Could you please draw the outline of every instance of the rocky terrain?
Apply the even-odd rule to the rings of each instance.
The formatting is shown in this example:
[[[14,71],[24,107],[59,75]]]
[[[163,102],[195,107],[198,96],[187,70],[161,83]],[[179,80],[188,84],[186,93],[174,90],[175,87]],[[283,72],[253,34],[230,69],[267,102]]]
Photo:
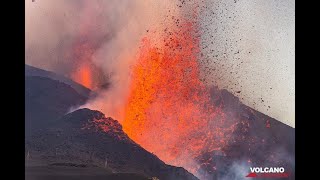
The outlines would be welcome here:
[[[88,89],[72,81],[49,72],[28,66],[26,66],[26,87],[25,91],[26,101],[26,177],[33,177],[30,179],[45,179],[56,178],[63,179],[66,174],[70,177],[79,177],[91,179],[115,179],[119,176],[125,179],[139,178],[146,179],[153,177],[161,179],[198,179],[183,168],[167,165],[153,154],[148,152],[134,142],[122,131],[122,127],[117,121],[98,111],[87,109],[82,109],[69,113],[70,108],[83,104],[87,101],[91,93]],[[236,125],[229,141],[221,151],[204,152],[196,158],[200,166],[198,174],[201,174],[201,179],[244,179],[250,167],[269,167],[283,166],[290,175],[289,179],[295,179],[295,129],[284,124],[241,103],[238,98],[227,91],[212,87],[211,92],[211,102],[222,108],[227,120],[232,122]]]
[[[81,179],[145,179],[155,177],[162,179],[174,180],[178,179],[185,180],[197,178],[183,168],[167,165],[154,155],[148,152],[134,142],[122,131],[122,127],[117,121],[105,116],[101,112],[88,109],[80,109],[68,114],[68,109],[73,106],[85,103],[87,98],[76,91],[70,85],[60,81],[41,76],[27,76],[25,77],[26,83],[25,96],[26,94],[26,139],[25,143],[26,157],[26,179],[53,179],[57,178],[62,179],[70,178],[77,179],[81,176]]]

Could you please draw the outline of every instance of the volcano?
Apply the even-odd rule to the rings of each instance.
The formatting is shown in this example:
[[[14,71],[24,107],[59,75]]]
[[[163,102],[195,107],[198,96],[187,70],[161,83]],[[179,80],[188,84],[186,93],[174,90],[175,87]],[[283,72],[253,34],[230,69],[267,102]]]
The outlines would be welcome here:
[[[88,109],[80,109],[70,113],[67,112],[71,107],[83,104],[87,101],[92,92],[88,91],[88,96],[82,95],[77,87],[86,91],[86,88],[68,79],[59,80],[61,77],[53,73],[37,73],[30,76],[30,71],[26,71],[26,130],[28,134],[25,145],[26,153],[26,176],[32,179],[46,179],[54,177],[65,177],[65,174],[83,174],[83,177],[94,178],[115,179],[114,174],[129,180],[135,177],[144,179],[154,177],[162,179],[198,179],[186,170],[189,166],[182,168],[169,165],[156,154],[151,153],[144,149],[142,145],[135,142],[124,132],[121,124],[100,112]],[[295,129],[241,103],[238,98],[225,90],[220,90],[216,87],[211,87],[209,92],[211,104],[220,108],[224,115],[224,119],[234,124],[228,139],[221,149],[208,149],[199,153],[194,157],[196,166],[191,171],[201,179],[244,179],[249,171],[249,167],[283,166],[290,175],[288,179],[294,179],[295,167]],[[31,68],[37,72],[46,72],[36,68]],[[181,147],[189,148],[180,142]]]
[[[248,171],[249,167],[259,166],[266,167],[282,166],[291,174],[287,179],[295,180],[295,129],[279,121],[253,109],[241,103],[239,99],[226,90],[218,90],[217,87],[211,87],[211,103],[222,108],[223,111],[227,120],[236,122],[234,130],[231,134],[230,138],[224,147],[219,151],[203,152],[197,159],[200,165],[199,169],[202,173],[204,179],[245,179],[244,174]]]
[[[244,179],[253,167],[282,167],[289,175],[289,179],[295,179],[295,129],[243,104],[259,97],[259,105],[275,117],[275,112],[291,122],[293,117],[285,115],[279,107],[269,108],[277,104],[293,105],[294,88],[287,92],[273,81],[285,78],[293,73],[285,63],[289,57],[287,46],[282,50],[274,45],[274,38],[262,38],[259,29],[269,23],[269,15],[258,21],[241,15],[240,19],[235,15],[247,9],[247,5],[233,1],[228,3],[180,0],[176,1],[104,1],[66,1],[26,4],[26,63],[55,71],[54,73],[26,65],[25,71],[26,157],[26,173],[28,179],[115,179],[119,177],[126,179],[138,178],[143,179],[148,178],[166,180],[179,179],[223,180]],[[278,40],[291,40],[286,33],[275,32]],[[281,21],[273,28],[284,30],[291,26]],[[290,96],[290,102],[280,100],[285,94]],[[267,81],[259,81],[261,75],[268,77]],[[259,12],[252,12],[251,16],[258,17]],[[276,97],[270,98],[268,88]],[[289,87],[293,78],[289,78],[290,83],[283,83]],[[242,103],[236,96],[243,97]],[[285,60],[278,64],[278,58]],[[268,4],[254,3],[258,6]],[[267,63],[274,59],[274,63]],[[257,58],[259,54],[265,55]]]
[[[134,142],[123,132],[120,124],[111,118],[107,118],[100,112],[87,109],[80,109],[64,116],[49,128],[35,132],[31,138],[26,141],[26,148],[32,160],[31,162],[45,163],[52,167],[57,165],[72,166],[84,166],[103,167],[115,173],[126,173],[139,174],[146,177],[157,177],[161,179],[198,179],[182,168],[173,167],[164,163],[154,155],[148,152]],[[108,127],[108,129],[101,130],[104,127]]]
[[[25,142],[26,156],[26,179],[33,179],[67,178],[88,179],[144,179],[155,177],[162,179],[198,179],[183,168],[171,166],[166,164],[154,155],[145,150],[133,141],[123,132],[122,127],[117,121],[110,118],[106,118],[101,112],[88,109],[82,109],[69,113],[65,110],[75,105],[80,105],[88,99],[81,95],[70,85],[63,82],[72,82],[73,86],[82,87],[71,80],[62,82],[48,77],[48,73],[39,74],[31,76],[26,75],[26,123],[30,125],[25,127],[28,134]],[[40,69],[32,68],[38,72],[42,72]]]

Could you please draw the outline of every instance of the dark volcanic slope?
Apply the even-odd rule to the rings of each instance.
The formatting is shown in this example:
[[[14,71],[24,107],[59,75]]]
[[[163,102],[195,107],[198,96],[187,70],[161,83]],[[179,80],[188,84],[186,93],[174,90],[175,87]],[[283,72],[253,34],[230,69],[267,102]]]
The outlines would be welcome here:
[[[39,172],[41,179],[58,179],[64,178],[58,173],[76,174],[80,171],[89,171],[88,179],[105,179],[106,174],[100,174],[105,170],[116,172],[131,172],[143,179],[143,176],[156,176],[161,179],[194,179],[194,176],[183,169],[166,165],[155,156],[146,151],[127,137],[118,123],[110,118],[105,118],[101,112],[84,109],[65,115],[71,107],[83,104],[88,98],[90,90],[62,76],[26,65],[25,89],[26,141],[26,151],[30,151],[30,157],[27,163],[27,170],[34,180]],[[222,151],[216,152],[205,152],[196,159],[201,167],[199,173],[206,179],[216,179],[220,180],[233,179],[247,179],[243,177],[249,172],[249,167],[283,166],[291,175],[289,179],[295,179],[295,129],[288,126],[276,120],[242,104],[237,98],[227,91],[212,88],[212,103],[223,108],[227,121],[231,121],[236,125],[232,137]],[[71,169],[67,163],[94,166],[86,169]],[[51,165],[57,163],[68,165],[63,167],[66,171],[57,173]],[[32,161],[37,162],[35,166],[29,166]],[[105,121],[95,121],[103,118]],[[42,172],[47,172],[44,178]],[[107,167],[104,166],[107,158]]]
[[[49,128],[38,131],[32,137],[27,139],[26,144],[26,149],[30,154],[30,159],[37,159],[43,164],[62,163],[90,164],[95,166],[104,167],[107,160],[107,167],[114,172],[122,172],[140,174],[150,177],[157,177],[161,179],[178,180],[198,179],[182,168],[170,166],[164,163],[154,155],[148,152],[135,143],[123,132],[120,124],[116,121],[110,118],[105,118],[101,112],[87,109],[81,109],[64,116]]]
[[[274,167],[281,166],[285,168],[285,170],[291,174],[288,179],[295,179],[295,129],[272,118],[253,109],[242,104],[237,97],[225,90],[219,90],[214,87],[211,94],[213,103],[217,106],[222,107],[228,121],[233,121],[236,125],[235,131],[232,133],[232,137],[229,141],[226,147],[221,150],[224,153],[210,152],[205,153],[198,158],[205,175],[203,175],[209,179],[245,179],[245,175],[249,172],[249,167]]]
[[[41,128],[46,127],[55,120],[63,115],[68,112],[71,107],[81,105],[85,103],[87,99],[86,97],[80,94],[68,85],[64,83],[44,77],[34,76],[26,76],[25,79],[25,127],[27,136],[31,134],[35,130]]]
[[[85,97],[89,97],[90,93],[90,89],[87,88],[61,75],[48,71],[43,70],[29,65],[25,65],[25,76],[28,77],[33,76],[44,77],[61,82],[66,84],[70,86],[80,94]]]
[[[62,116],[69,111],[70,108],[84,104],[91,94],[91,91],[85,87],[69,79],[55,73],[36,68],[25,64],[25,124],[26,136],[29,136],[33,131],[44,127],[48,127],[53,121]]]

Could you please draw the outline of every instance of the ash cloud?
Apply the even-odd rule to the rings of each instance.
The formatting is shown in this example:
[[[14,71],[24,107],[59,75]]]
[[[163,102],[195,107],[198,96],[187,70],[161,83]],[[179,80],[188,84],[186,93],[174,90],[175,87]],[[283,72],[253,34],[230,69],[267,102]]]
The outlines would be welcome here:
[[[79,66],[80,60],[85,52],[73,53],[78,50],[74,48],[77,43],[89,46],[90,53],[88,61],[95,67],[95,79],[97,88],[98,96],[90,101],[86,106],[87,107],[100,110],[106,114],[120,120],[122,118],[113,112],[119,112],[117,107],[123,105],[130,77],[129,73],[130,67],[134,61],[138,46],[143,35],[152,27],[158,26],[161,21],[161,17],[164,13],[173,4],[169,1],[160,1],[156,2],[152,1],[110,0],[106,1],[102,0],[77,0],[37,1],[26,0],[26,25],[25,33],[26,37],[25,62],[30,65],[58,73],[70,78]],[[85,47],[79,50],[81,51],[87,50]]]

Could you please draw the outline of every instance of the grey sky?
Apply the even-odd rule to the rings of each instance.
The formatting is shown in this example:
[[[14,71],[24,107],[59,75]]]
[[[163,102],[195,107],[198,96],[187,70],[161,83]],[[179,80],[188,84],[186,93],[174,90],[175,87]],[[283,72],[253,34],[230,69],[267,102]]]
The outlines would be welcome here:
[[[232,92],[242,100],[242,102],[295,128],[295,48],[295,0],[206,0],[206,6],[202,12],[201,19],[203,56],[202,63],[205,78],[207,82],[217,84],[220,88],[224,88]]]

